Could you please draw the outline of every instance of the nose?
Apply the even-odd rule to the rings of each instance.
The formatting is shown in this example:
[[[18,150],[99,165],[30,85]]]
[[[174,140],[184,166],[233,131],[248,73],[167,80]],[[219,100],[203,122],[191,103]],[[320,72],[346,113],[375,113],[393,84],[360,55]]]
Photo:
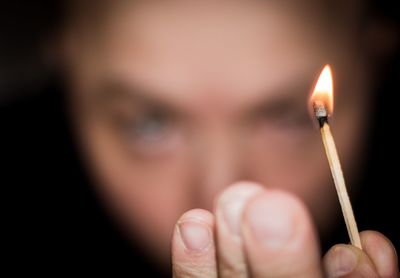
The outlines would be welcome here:
[[[236,141],[234,135],[218,130],[213,132],[209,132],[205,137],[198,145],[194,153],[195,161],[195,170],[196,174],[194,177],[193,187],[191,191],[192,202],[195,207],[212,210],[214,198],[225,188],[234,182],[243,178],[244,176],[240,167],[240,147]]]

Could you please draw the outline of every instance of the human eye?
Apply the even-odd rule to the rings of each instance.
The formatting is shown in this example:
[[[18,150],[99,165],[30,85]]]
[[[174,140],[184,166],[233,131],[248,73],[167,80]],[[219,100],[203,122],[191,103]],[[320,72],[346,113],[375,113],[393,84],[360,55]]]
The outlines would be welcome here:
[[[167,111],[158,108],[136,112],[129,115],[121,115],[118,119],[117,124],[117,128],[119,135],[124,143],[129,148],[144,154],[152,154],[163,153],[174,150],[182,139],[183,129],[176,117]]]
[[[120,127],[121,131],[126,138],[131,141],[135,141],[139,140],[148,142],[149,143],[156,143],[161,141],[167,137],[169,132],[172,125],[171,119],[165,114],[161,112],[155,111],[147,112],[137,116],[125,119],[120,123]]]

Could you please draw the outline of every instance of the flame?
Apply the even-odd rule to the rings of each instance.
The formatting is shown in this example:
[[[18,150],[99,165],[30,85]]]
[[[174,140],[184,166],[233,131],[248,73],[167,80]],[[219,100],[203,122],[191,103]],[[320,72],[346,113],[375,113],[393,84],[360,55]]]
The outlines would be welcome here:
[[[313,105],[317,102],[322,103],[325,107],[327,109],[328,115],[332,115],[333,111],[334,104],[333,89],[333,84],[332,71],[330,65],[325,65],[325,66],[320,75],[316,84],[312,95],[310,101],[311,101],[311,105]]]

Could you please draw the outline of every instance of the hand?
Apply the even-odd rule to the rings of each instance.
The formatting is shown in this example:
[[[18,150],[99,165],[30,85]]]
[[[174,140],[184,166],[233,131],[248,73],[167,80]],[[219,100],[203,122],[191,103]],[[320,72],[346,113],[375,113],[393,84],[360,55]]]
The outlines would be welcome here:
[[[378,232],[369,231],[361,233],[363,251],[350,245],[340,244],[331,248],[321,261],[317,236],[310,217],[304,204],[297,198],[288,193],[276,190],[266,190],[262,186],[251,183],[238,183],[225,190],[216,200],[214,214],[204,210],[198,209],[191,210],[182,215],[175,228],[172,243],[173,274],[175,278],[190,277],[225,277],[230,278],[253,277],[305,277],[309,278],[318,277],[376,277],[395,278],[399,277],[396,253],[394,248],[388,239]]]

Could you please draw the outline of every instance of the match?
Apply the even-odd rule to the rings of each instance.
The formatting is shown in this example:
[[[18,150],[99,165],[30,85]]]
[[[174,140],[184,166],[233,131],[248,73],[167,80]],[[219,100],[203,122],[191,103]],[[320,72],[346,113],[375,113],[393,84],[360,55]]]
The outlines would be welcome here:
[[[315,87],[311,100],[313,108],[314,114],[319,124],[321,134],[325,150],[336,189],[349,236],[351,244],[362,250],[362,247],[358,229],[349,196],[347,190],[343,173],[337,151],[332,133],[328,121],[328,119],[333,110],[333,87],[332,74],[329,65],[327,65],[322,72]]]

